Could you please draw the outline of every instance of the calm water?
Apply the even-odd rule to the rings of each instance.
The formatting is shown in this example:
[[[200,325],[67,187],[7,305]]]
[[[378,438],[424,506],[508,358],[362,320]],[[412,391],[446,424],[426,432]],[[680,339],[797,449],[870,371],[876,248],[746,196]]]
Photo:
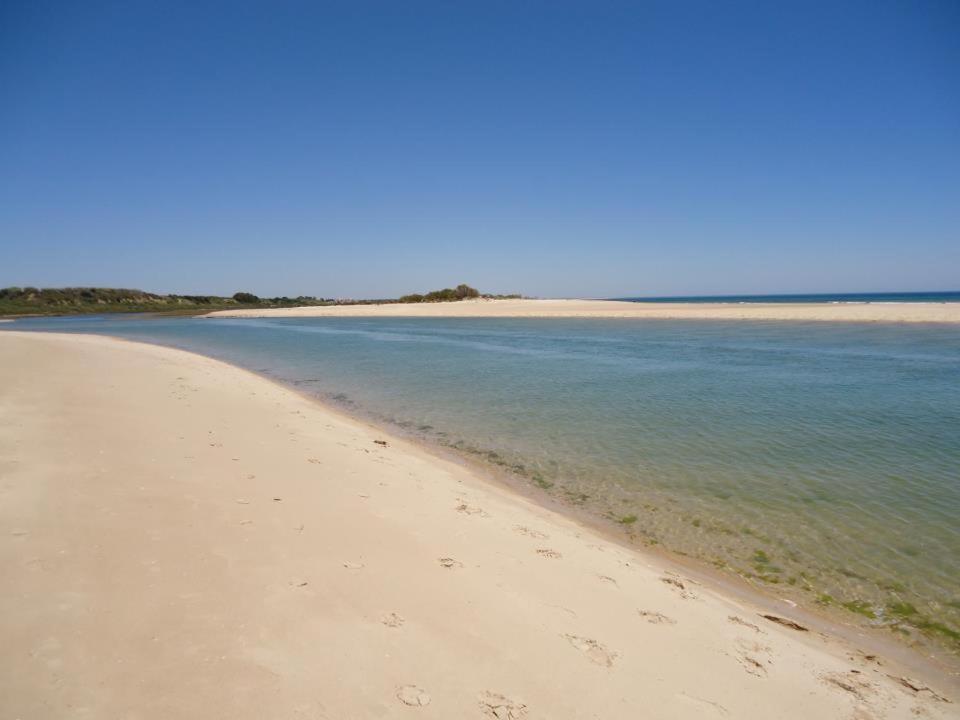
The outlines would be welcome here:
[[[898,303],[907,302],[930,303],[960,303],[960,290],[940,292],[865,293],[813,294],[738,295],[713,296],[628,297],[616,299],[639,302],[680,303],[805,303]]]
[[[513,469],[524,482],[615,520],[638,540],[701,558],[789,592],[876,616],[877,623],[906,618],[957,644],[950,635],[960,624],[960,329],[944,325],[921,325],[573,319],[291,319],[250,320],[152,319],[113,316],[19,321],[6,327],[101,333],[177,346],[215,356],[270,375],[379,421]]]

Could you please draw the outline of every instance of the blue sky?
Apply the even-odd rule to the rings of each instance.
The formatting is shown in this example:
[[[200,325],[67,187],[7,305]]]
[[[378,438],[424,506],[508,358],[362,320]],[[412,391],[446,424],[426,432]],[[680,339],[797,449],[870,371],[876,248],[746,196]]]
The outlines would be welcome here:
[[[0,285],[102,285],[185,292],[386,296],[466,281],[484,290],[552,296],[584,296],[960,289],[960,5],[955,0],[902,2],[497,2],[45,2],[0,3]]]

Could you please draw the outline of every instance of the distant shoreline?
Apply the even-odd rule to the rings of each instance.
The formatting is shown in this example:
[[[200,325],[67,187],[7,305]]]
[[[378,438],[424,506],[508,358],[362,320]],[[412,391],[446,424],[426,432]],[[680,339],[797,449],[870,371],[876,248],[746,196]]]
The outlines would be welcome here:
[[[481,299],[434,303],[347,305],[281,308],[273,309],[234,309],[208,313],[201,316],[207,318],[330,317],[384,317],[539,318],[612,318],[726,320],[873,322],[903,323],[907,322],[960,323],[960,303],[938,302],[776,302],[764,303],[742,302],[687,302],[557,299]]]
[[[908,292],[867,292],[756,294],[665,296],[626,296],[609,298],[610,300],[646,303],[664,303],[747,304],[894,304],[909,303],[929,304],[960,303],[960,291],[910,291]]]

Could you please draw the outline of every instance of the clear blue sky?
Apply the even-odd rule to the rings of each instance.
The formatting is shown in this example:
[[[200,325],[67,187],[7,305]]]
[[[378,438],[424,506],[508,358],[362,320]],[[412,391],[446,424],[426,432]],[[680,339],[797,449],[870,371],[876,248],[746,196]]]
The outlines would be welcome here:
[[[960,289],[960,5],[957,1],[693,2],[458,2],[61,2],[9,0],[0,4],[0,285],[102,285],[180,292],[385,296],[466,281],[487,291],[581,296]]]

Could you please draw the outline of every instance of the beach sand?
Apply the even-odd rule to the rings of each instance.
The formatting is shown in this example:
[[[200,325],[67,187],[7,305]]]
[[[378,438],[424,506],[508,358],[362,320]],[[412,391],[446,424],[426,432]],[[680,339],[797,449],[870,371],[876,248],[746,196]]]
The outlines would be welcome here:
[[[0,571],[5,582],[0,604],[0,715],[7,718],[498,718],[602,718],[876,719],[957,717],[956,684],[908,672],[895,660],[869,657],[847,641],[788,627],[761,616],[769,611],[673,570],[663,559],[630,550],[461,467],[246,371],[183,351],[92,336],[2,332],[0,336]]]
[[[454,302],[407,304],[351,305],[265,309],[241,309],[211,312],[204,317],[248,318],[253,317],[512,317],[611,318],[833,321],[874,322],[960,322],[960,303],[924,304],[920,303],[858,304],[807,303],[733,304],[707,303],[638,303],[618,301],[561,299],[481,300]]]

